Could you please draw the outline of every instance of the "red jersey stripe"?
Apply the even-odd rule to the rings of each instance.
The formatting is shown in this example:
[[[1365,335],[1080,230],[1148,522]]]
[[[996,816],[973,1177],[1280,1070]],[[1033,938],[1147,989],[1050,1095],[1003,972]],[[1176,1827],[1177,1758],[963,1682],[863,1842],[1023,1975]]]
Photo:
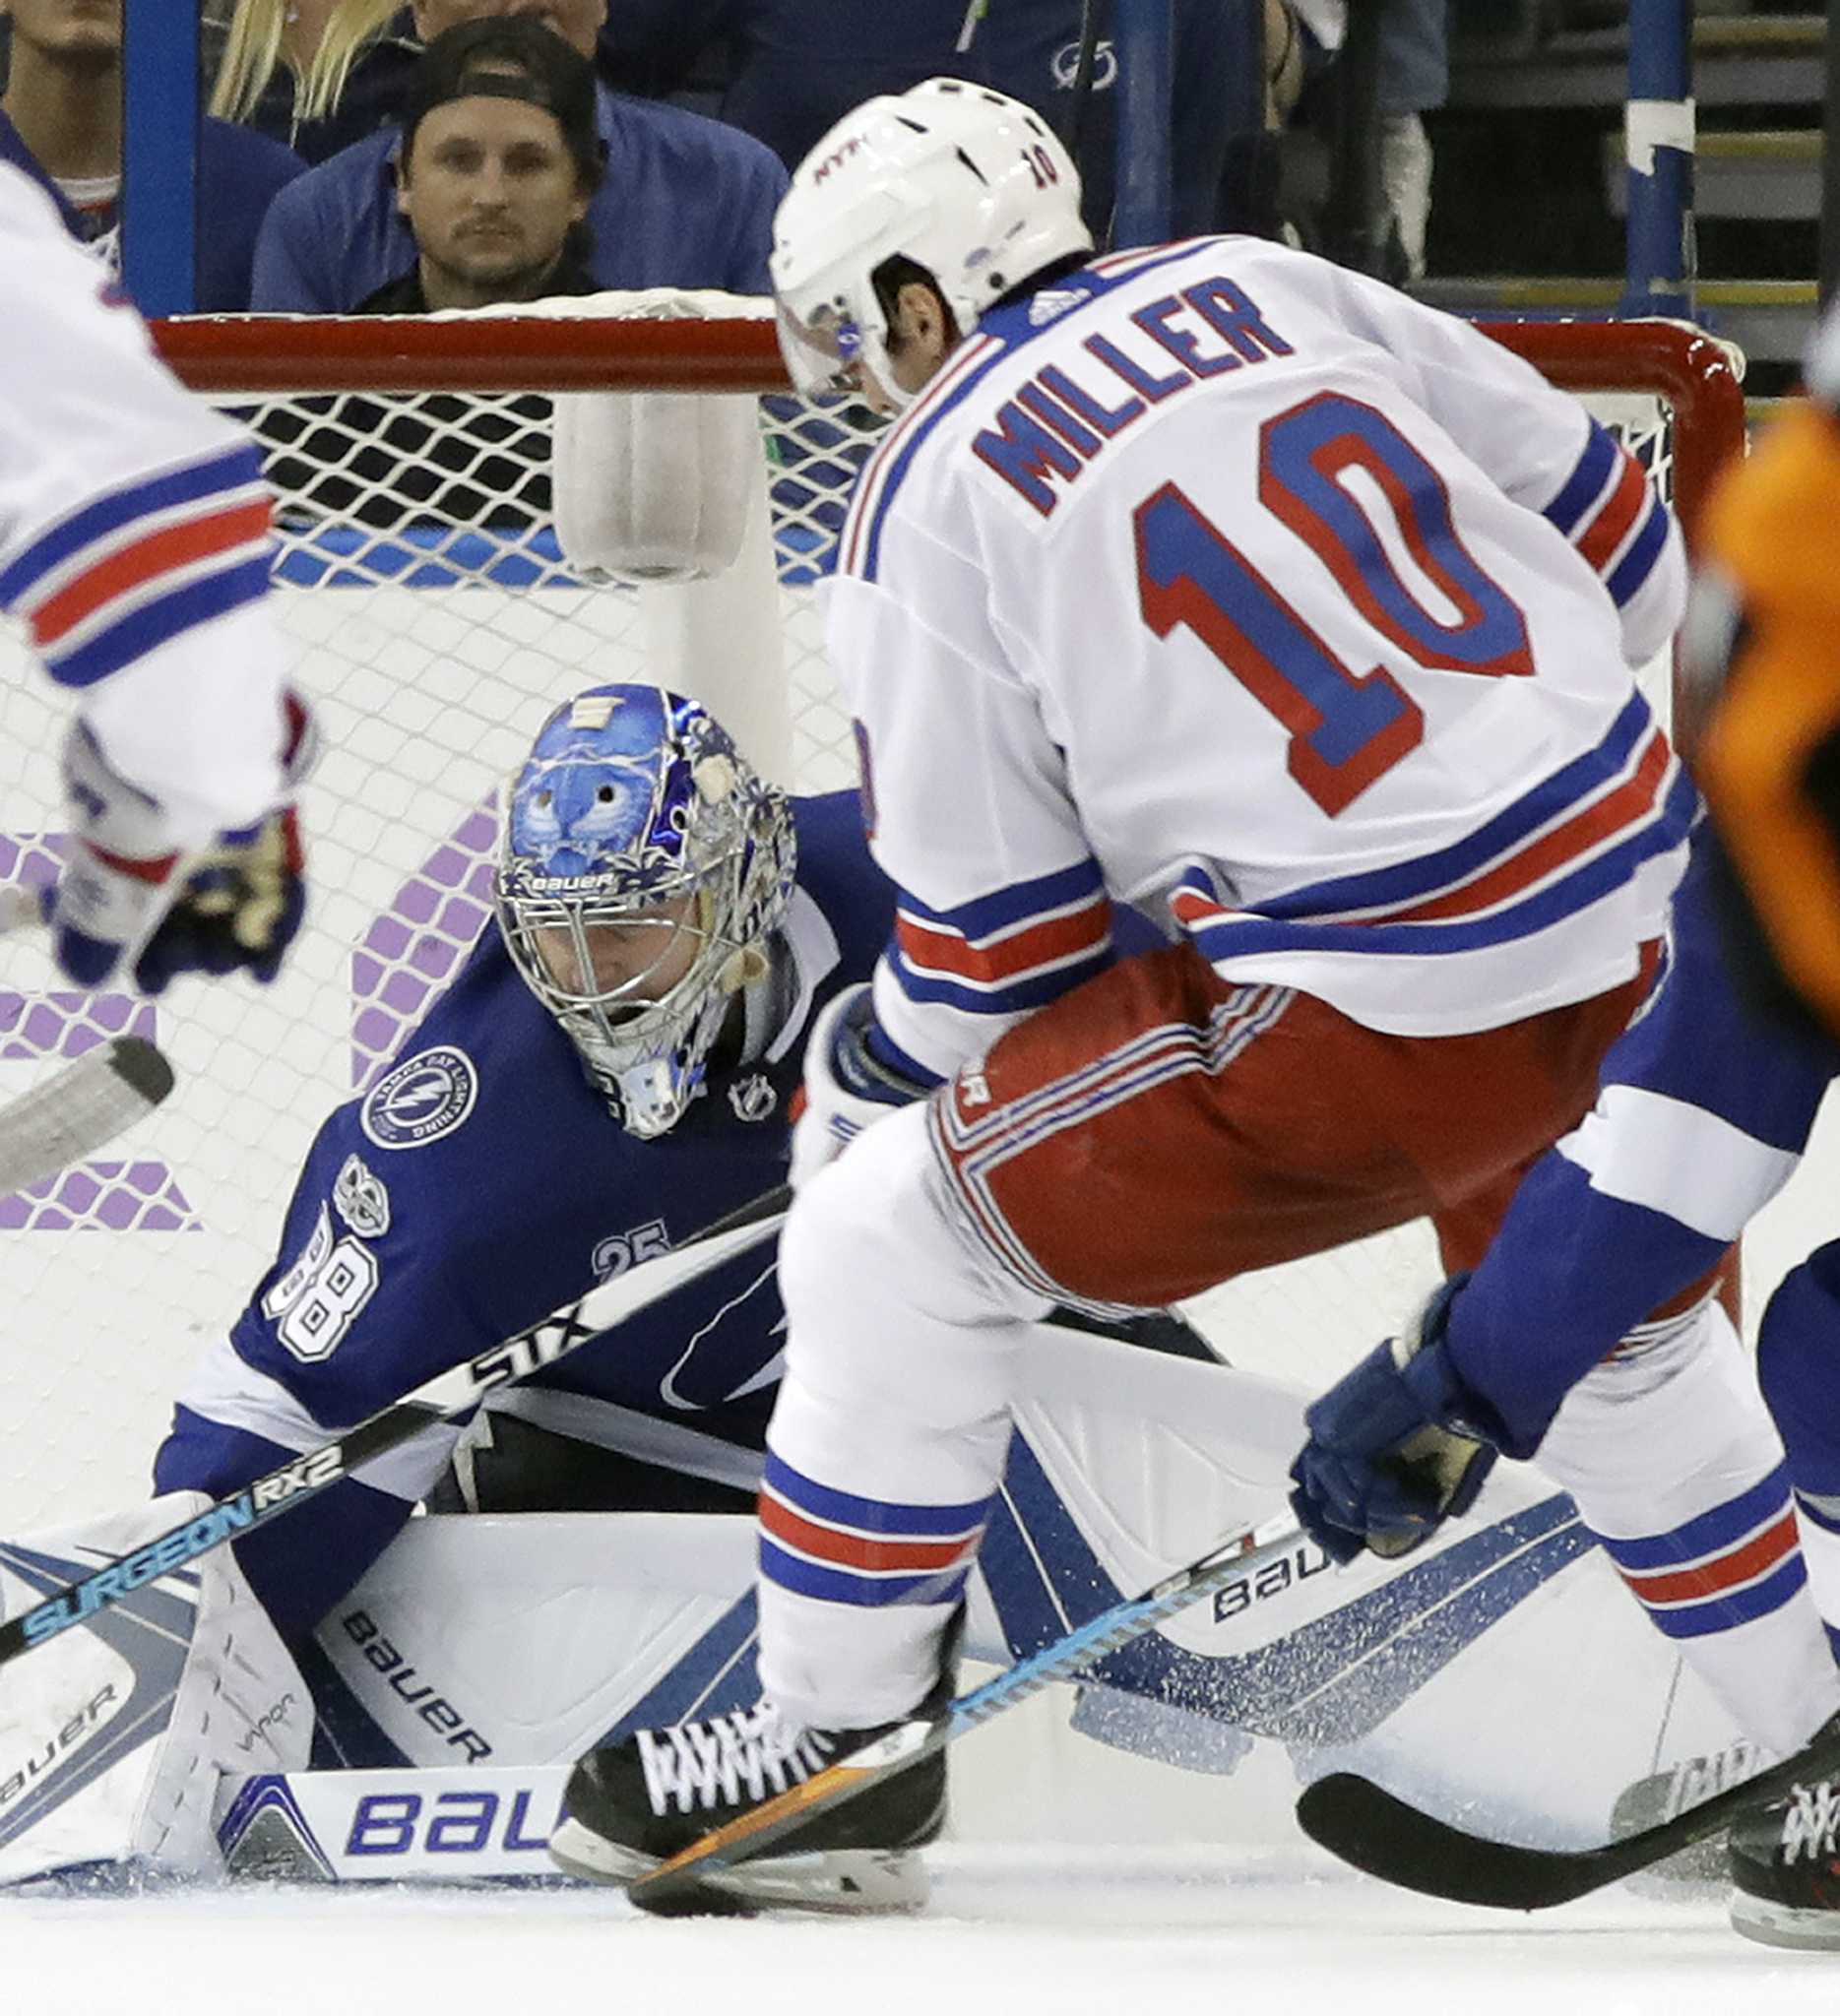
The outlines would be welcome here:
[[[1440,919],[1477,913],[1519,893],[1588,850],[1633,824],[1653,809],[1671,760],[1672,751],[1664,733],[1657,727],[1632,774],[1624,783],[1481,876],[1422,905],[1361,921],[1411,922]]]
[[[38,648],[47,650],[105,604],[164,573],[174,572],[266,536],[272,519],[268,498],[257,498],[216,513],[162,528],[99,561],[43,602],[31,619]]]
[[[1110,933],[1110,900],[1101,897],[1069,914],[1045,919],[991,942],[979,944],[898,913],[895,935],[908,966],[919,972],[939,973],[985,982],[1010,980],[1035,969],[1103,947]]]
[[[1724,1594],[1762,1575],[1793,1552],[1799,1541],[1794,1512],[1787,1509],[1779,1520],[1731,1552],[1681,1568],[1647,1572],[1622,1570],[1623,1579],[1642,1602],[1654,1606],[1705,1600]]]
[[[1515,853],[1494,862],[1477,876],[1440,895],[1404,910],[1389,910],[1344,919],[1351,924],[1369,925],[1446,920],[1480,913],[1520,894],[1581,854],[1637,823],[1654,809],[1673,755],[1664,732],[1655,729],[1633,772],[1623,783]],[[1168,901],[1173,915],[1187,928],[1239,914],[1191,886],[1173,891]]]
[[[1606,570],[1652,496],[1644,472],[1636,462],[1624,454],[1620,475],[1592,524],[1574,540],[1580,553],[1600,574]]]
[[[939,1540],[896,1539],[861,1535],[822,1525],[800,1515],[764,1491],[758,1502],[759,1525],[770,1537],[821,1561],[863,1572],[908,1571],[951,1568],[972,1557],[980,1535]]]

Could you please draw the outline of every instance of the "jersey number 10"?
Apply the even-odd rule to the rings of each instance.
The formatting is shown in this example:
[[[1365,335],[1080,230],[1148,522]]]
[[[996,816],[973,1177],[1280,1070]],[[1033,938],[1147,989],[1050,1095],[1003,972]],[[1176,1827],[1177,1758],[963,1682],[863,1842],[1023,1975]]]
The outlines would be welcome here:
[[[1455,532],[1446,487],[1433,468],[1379,410],[1343,395],[1325,393],[1276,415],[1260,428],[1259,502],[1313,550],[1365,620],[1419,663],[1432,669],[1487,676],[1528,675],[1535,668],[1520,608],[1479,567]],[[1383,665],[1360,675],[1349,668],[1246,555],[1173,482],[1145,497],[1133,513],[1141,611],[1158,638],[1184,625],[1290,733],[1289,773],[1331,818],[1420,743],[1424,713]],[[1401,576],[1366,512],[1339,478],[1351,468],[1364,472],[1384,498],[1402,548],[1457,614],[1454,623],[1426,607]]]

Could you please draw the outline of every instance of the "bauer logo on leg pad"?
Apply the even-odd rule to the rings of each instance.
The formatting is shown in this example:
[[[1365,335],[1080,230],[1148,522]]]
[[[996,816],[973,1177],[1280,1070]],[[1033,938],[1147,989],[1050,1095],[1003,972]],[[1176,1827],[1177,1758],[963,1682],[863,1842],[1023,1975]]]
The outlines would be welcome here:
[[[0,1760],[0,1814],[25,1793],[35,1789],[46,1774],[95,1732],[103,1710],[119,1706],[115,1684],[105,1682],[22,1763]]]

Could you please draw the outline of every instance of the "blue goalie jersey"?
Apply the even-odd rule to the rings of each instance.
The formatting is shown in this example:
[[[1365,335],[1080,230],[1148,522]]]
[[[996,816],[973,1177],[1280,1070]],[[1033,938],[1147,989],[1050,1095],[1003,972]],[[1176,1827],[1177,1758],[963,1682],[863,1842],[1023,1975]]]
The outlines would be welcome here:
[[[893,892],[870,859],[853,792],[794,801],[798,882],[783,930],[796,991],[786,1026],[758,1063],[711,1074],[704,1095],[670,1133],[642,1142],[614,1123],[564,1033],[523,984],[495,928],[488,931],[446,995],[405,1040],[393,1068],[321,1126],[290,1204],[277,1261],[185,1392],[155,1467],[158,1490],[200,1489],[218,1497],[570,1301],[595,1284],[666,1250],[785,1179],[790,1150],[789,1110],[812,1015],[840,988],[867,979],[891,927]],[[783,1316],[771,1248],[757,1249],[684,1287],[504,1401],[528,1418],[669,1471],[746,1485],[755,1473],[777,1377]],[[435,1426],[324,1495],[315,1507],[239,1543],[243,1571],[284,1631],[303,1633],[362,1573],[446,1468],[458,1431]]]

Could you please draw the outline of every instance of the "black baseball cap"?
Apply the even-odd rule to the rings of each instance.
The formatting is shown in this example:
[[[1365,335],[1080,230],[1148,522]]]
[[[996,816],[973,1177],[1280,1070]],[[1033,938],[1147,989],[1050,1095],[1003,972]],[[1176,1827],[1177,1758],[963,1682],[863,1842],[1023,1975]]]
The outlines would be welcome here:
[[[437,106],[471,96],[500,96],[534,104],[552,113],[583,180],[591,185],[599,180],[605,156],[598,125],[594,65],[549,29],[527,16],[485,18],[457,25],[429,41],[409,80],[401,114],[403,158],[409,158],[420,121]]]

